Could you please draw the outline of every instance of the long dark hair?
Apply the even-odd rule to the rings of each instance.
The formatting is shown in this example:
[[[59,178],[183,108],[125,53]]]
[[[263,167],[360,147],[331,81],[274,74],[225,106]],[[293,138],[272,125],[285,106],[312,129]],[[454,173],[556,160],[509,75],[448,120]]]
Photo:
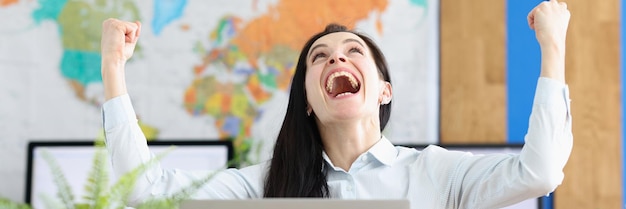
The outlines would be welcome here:
[[[327,181],[325,165],[322,155],[323,146],[314,115],[308,116],[306,112],[307,104],[305,86],[305,77],[307,69],[306,58],[309,50],[317,39],[328,34],[338,32],[350,32],[360,37],[369,47],[382,79],[391,83],[386,61],[381,51],[373,40],[362,34],[349,30],[344,26],[336,24],[329,24],[323,31],[311,37],[301,51],[292,82],[288,106],[284,120],[276,142],[265,184],[264,197],[330,197]],[[388,122],[391,111],[391,104],[381,105],[379,110],[380,130],[382,131]]]

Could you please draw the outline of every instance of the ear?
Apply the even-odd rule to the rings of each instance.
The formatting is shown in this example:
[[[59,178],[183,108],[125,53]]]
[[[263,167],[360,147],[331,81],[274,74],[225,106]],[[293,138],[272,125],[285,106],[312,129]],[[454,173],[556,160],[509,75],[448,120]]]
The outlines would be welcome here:
[[[383,86],[382,84],[379,97],[379,102],[381,105],[385,105],[390,103],[392,98],[392,87],[390,83],[386,81],[381,81],[383,82]]]

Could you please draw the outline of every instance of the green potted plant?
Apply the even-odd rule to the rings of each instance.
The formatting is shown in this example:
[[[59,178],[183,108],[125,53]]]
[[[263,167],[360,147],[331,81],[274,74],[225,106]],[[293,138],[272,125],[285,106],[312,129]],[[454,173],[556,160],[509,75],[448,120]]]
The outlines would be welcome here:
[[[153,160],[134,169],[120,177],[115,183],[110,184],[106,150],[103,140],[96,140],[95,144],[96,150],[93,159],[93,163],[86,183],[84,187],[84,195],[79,202],[77,201],[71,188],[64,174],[54,158],[47,152],[42,152],[44,158],[50,167],[57,190],[55,198],[44,194],[42,198],[46,209],[112,209],[125,208],[128,204],[128,197],[134,187],[136,180],[140,175],[166,155],[169,151],[158,154]],[[137,209],[164,209],[177,208],[182,201],[187,199],[212,177],[212,174],[195,181],[183,189],[166,198],[152,199],[146,201],[136,206]],[[11,201],[5,198],[0,198],[0,208],[5,209],[31,209],[29,205]]]

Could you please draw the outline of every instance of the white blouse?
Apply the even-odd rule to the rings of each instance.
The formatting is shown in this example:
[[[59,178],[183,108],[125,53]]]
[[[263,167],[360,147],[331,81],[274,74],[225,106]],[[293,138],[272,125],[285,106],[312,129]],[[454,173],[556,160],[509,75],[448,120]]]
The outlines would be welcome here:
[[[327,180],[331,197],[345,199],[409,199],[412,208],[498,208],[550,193],[562,182],[564,175],[562,171],[569,157],[573,143],[568,86],[564,83],[546,78],[539,78],[524,147],[519,155],[502,154],[486,155],[474,155],[465,152],[451,151],[435,146],[430,146],[421,151],[415,149],[395,146],[385,137],[366,152],[360,155],[348,171],[334,166],[328,157],[324,154],[328,166]],[[138,125],[135,113],[128,95],[122,95],[106,102],[103,106],[103,117],[106,134],[106,145],[109,151],[115,174],[119,176],[148,161],[153,157],[148,148],[145,137]],[[228,199],[263,198],[265,176],[268,170],[269,162],[238,169],[230,169],[219,172],[192,197],[195,199]],[[180,170],[164,170],[159,166],[152,166],[144,175],[140,176],[130,199],[133,205],[148,198],[168,196],[194,181],[207,175],[210,171],[193,173]]]

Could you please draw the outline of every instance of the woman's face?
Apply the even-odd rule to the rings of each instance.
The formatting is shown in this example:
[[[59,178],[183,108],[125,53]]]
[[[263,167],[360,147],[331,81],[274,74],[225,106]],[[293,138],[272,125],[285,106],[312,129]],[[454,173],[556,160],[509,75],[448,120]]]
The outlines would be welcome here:
[[[337,32],[323,36],[314,42],[307,56],[307,69],[305,85],[309,107],[321,122],[336,122],[340,121],[369,118],[379,124],[378,113],[380,103],[391,99],[391,84],[382,80],[368,47],[362,39],[353,33],[345,32]]]

